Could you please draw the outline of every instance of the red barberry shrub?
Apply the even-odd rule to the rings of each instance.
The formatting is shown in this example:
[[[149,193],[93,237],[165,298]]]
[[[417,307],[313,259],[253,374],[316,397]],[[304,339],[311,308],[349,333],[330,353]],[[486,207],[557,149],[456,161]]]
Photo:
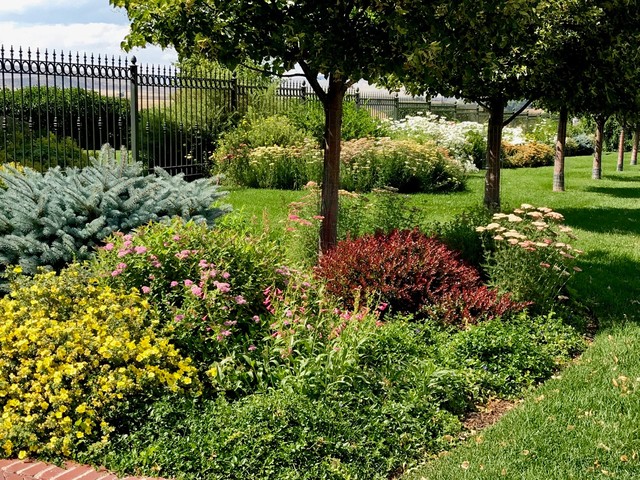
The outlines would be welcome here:
[[[508,312],[521,310],[527,305],[514,303],[507,297],[499,297],[496,292],[483,286],[479,272],[474,268],[465,264],[458,255],[439,240],[429,237],[417,230],[402,230],[386,234],[367,235],[354,240],[345,240],[321,257],[315,271],[318,277],[325,279],[329,293],[341,299],[347,308],[352,308],[357,298],[379,296],[381,301],[389,304],[392,311],[433,316],[449,324],[475,323],[479,318],[500,316]]]
[[[444,294],[437,303],[425,306],[423,313],[445,324],[463,326],[474,324],[481,320],[488,320],[521,311],[529,306],[532,302],[517,302],[512,300],[509,294],[501,295],[495,290],[483,285],[482,287],[451,291]]]

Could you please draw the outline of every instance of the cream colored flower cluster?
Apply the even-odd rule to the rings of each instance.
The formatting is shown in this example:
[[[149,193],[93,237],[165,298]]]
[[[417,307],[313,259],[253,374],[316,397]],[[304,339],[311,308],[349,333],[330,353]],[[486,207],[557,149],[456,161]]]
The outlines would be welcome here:
[[[516,209],[511,213],[497,213],[493,215],[493,222],[476,228],[476,232],[490,232],[496,241],[504,241],[511,245],[516,245],[526,250],[533,251],[538,248],[556,248],[564,257],[571,258],[584,252],[574,248],[567,242],[559,241],[561,235],[575,239],[571,228],[562,224],[565,216],[547,207],[535,207],[529,204],[522,204],[520,208]]]

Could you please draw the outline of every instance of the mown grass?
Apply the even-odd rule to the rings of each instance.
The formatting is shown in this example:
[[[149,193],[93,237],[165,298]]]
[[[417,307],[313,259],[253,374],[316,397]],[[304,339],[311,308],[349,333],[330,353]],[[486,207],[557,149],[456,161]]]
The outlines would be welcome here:
[[[503,170],[501,192],[504,209],[524,203],[547,206],[564,214],[568,225],[573,227],[578,238],[576,246],[586,251],[579,263],[584,272],[576,276],[571,286],[597,317],[600,329],[590,349],[572,366],[536,390],[529,393],[523,402],[494,426],[475,436],[446,455],[433,460],[405,475],[402,479],[556,479],[608,477],[630,479],[640,476],[640,298],[640,220],[638,205],[640,197],[640,168],[625,165],[625,172],[615,172],[615,154],[606,154],[603,160],[603,180],[591,180],[591,157],[575,157],[567,159],[566,192],[552,192],[552,168]],[[445,195],[420,194],[409,197],[408,203],[417,207],[426,221],[445,221],[480,205],[484,180],[480,173],[470,177],[467,191]],[[286,203],[302,197],[302,192],[283,192],[242,190],[232,192],[229,200],[236,207],[242,207],[251,214],[269,219],[273,226],[286,216]]]

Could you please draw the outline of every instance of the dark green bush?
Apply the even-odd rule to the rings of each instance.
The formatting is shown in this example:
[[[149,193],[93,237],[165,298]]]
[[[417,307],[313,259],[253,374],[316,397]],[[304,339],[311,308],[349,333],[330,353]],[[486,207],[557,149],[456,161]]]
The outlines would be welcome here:
[[[594,150],[594,140],[593,135],[589,135],[581,133],[571,137],[567,137],[565,147],[565,156],[580,156],[593,154]]]
[[[427,231],[436,238],[441,241],[451,249],[459,253],[461,259],[476,268],[484,276],[483,265],[485,261],[485,251],[486,241],[484,245],[481,236],[476,230],[477,226],[482,226],[490,223],[492,217],[491,212],[483,208],[475,209],[477,210],[465,212],[452,220],[445,223],[436,223],[428,226]]]
[[[66,167],[81,167],[89,164],[89,155],[79,147],[71,137],[61,138],[50,132],[42,131],[40,132],[29,130],[28,125],[8,119],[6,142],[1,143],[0,154],[0,163],[14,163],[29,167],[40,172],[57,166]],[[1,142],[6,138],[0,138]]]
[[[386,126],[379,120],[373,117],[369,111],[363,107],[358,107],[354,101],[345,101],[343,105],[342,138],[345,141],[367,137],[378,137],[387,136],[389,132]],[[318,142],[318,145],[322,145],[325,125],[325,117],[323,108],[320,102],[306,101],[294,106],[287,111],[286,114],[297,128],[307,132]]]
[[[15,122],[30,122],[36,137],[48,137],[50,132],[57,136],[70,137],[84,150],[99,150],[105,142],[118,147],[123,144],[129,144],[127,127],[130,116],[130,103],[125,99],[105,96],[95,91],[78,88],[62,88],[50,87],[30,87],[14,90],[5,89],[0,91],[0,110],[8,117],[13,118]],[[78,118],[82,122],[78,129]]]

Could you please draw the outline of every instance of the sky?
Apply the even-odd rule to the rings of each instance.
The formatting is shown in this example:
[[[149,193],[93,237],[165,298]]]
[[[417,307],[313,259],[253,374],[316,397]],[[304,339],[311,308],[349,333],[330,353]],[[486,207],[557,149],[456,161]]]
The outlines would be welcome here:
[[[47,48],[50,54],[53,50],[75,53],[86,54],[128,57],[135,55],[139,64],[152,64],[169,65],[177,60],[177,53],[172,50],[163,50],[158,47],[152,46],[127,53],[120,49],[120,43],[128,32],[129,24],[125,10],[111,7],[108,0],[0,0],[0,43],[7,51],[11,45],[16,49],[21,45],[25,51],[29,46],[34,52],[37,47],[42,51]]]
[[[75,54],[80,52],[81,58],[84,53],[112,57],[130,58],[134,54],[139,65],[156,65],[169,66],[177,61],[177,53],[171,49],[163,50],[155,46],[149,46],[143,49],[138,48],[127,53],[120,49],[120,44],[130,29],[125,9],[111,7],[108,0],[0,0],[0,44],[5,47],[5,56],[12,45],[16,51],[21,46],[25,52],[30,47],[33,53],[37,48],[42,52],[46,49],[50,54],[54,51]],[[364,91],[375,89],[361,80],[356,86]]]

